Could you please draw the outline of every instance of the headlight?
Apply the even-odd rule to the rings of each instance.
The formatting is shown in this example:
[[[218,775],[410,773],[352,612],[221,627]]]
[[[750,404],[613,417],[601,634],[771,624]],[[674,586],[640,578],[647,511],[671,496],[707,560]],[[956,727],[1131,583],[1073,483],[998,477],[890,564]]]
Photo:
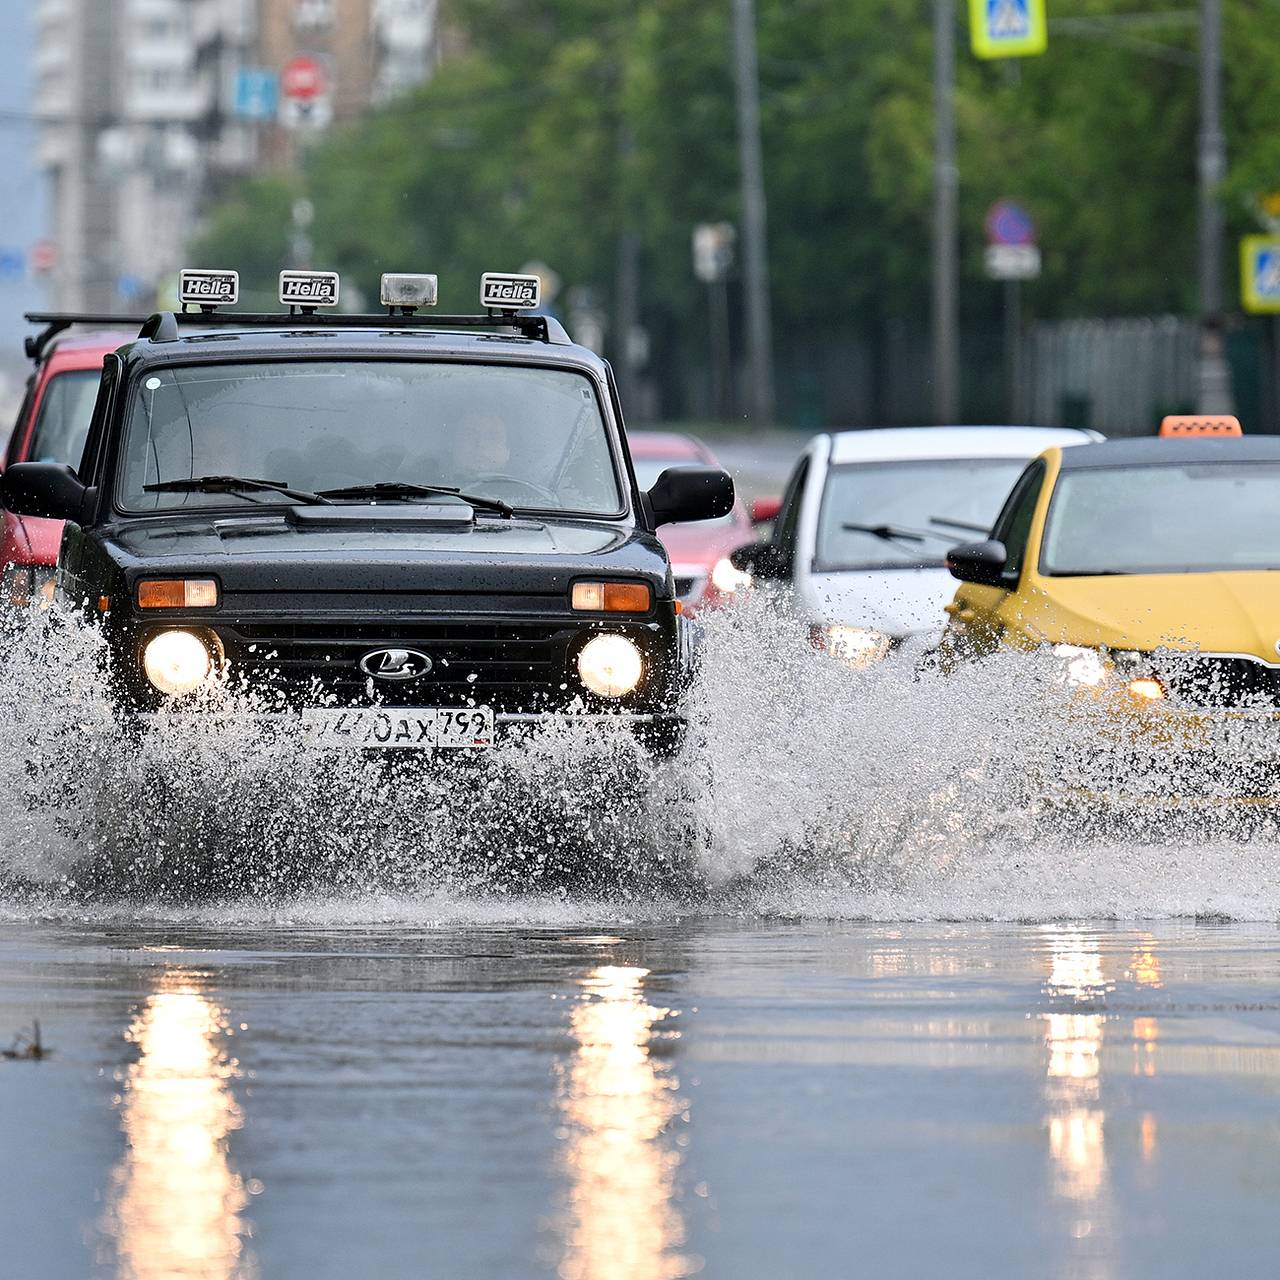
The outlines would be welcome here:
[[[735,567],[727,557],[717,560],[712,569],[710,579],[714,588],[722,594],[729,595],[750,585],[752,581],[751,575]]]
[[[1053,647],[1053,654],[1062,661],[1061,678],[1065,684],[1075,687],[1097,687],[1105,683],[1109,675],[1108,666],[1101,653],[1096,649],[1072,645],[1061,644]]]
[[[200,686],[213,672],[213,659],[209,649],[199,637],[189,631],[172,630],[158,634],[148,641],[143,652],[143,664],[146,675],[156,689],[170,695],[179,695],[191,692]]]
[[[892,641],[890,636],[876,629],[842,625],[814,626],[811,630],[811,640],[815,647],[857,669],[869,668],[882,660],[890,653]]]
[[[578,654],[578,669],[580,677],[588,689],[600,696],[614,698],[623,696],[636,688],[643,673],[643,657],[637,646],[628,638],[618,635],[599,635],[591,639]]]

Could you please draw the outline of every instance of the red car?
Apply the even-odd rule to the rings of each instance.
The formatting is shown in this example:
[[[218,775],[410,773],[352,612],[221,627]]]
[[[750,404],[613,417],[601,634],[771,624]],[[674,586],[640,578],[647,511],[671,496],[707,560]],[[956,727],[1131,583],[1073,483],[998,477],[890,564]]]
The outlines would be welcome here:
[[[88,336],[64,337],[36,353],[37,365],[31,376],[19,415],[9,440],[4,466],[29,461],[55,461],[78,467],[98,388],[104,357],[136,335],[96,333]],[[0,553],[3,577],[0,581],[0,604],[24,605],[38,598],[51,599],[62,530],[62,521],[19,516],[4,509]]]
[[[747,578],[729,563],[728,554],[743,543],[757,537],[753,526],[774,519],[780,503],[777,499],[769,498],[753,501],[749,512],[740,499],[728,515],[715,519],[661,527],[658,534],[671,559],[677,594],[689,613],[727,599]],[[628,431],[628,441],[640,490],[649,488],[665,468],[691,464],[721,465],[704,443],[692,437],[678,433]]]

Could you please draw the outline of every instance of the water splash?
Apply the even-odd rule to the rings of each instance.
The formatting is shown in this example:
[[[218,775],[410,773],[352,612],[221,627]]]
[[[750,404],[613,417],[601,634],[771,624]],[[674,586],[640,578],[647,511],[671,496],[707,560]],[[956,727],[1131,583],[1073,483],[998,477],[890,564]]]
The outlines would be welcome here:
[[[0,661],[0,861],[12,888],[0,913],[94,911],[254,923],[432,923],[649,919],[695,910],[886,919],[1023,919],[1201,915],[1273,920],[1280,912],[1280,856],[1272,801],[1280,801],[1271,720],[1221,718],[1186,742],[1145,728],[1147,721],[1066,687],[1052,655],[1006,656],[948,675],[920,671],[910,651],[866,672],[810,650],[806,629],[756,597],[710,616],[686,752],[674,763],[653,762],[625,735],[580,723],[474,760],[376,759],[325,751],[254,722],[252,696],[223,694],[197,716],[163,717],[145,730],[119,722],[104,691],[101,637],[60,615],[13,618]],[[1219,803],[1244,789],[1262,804]]]

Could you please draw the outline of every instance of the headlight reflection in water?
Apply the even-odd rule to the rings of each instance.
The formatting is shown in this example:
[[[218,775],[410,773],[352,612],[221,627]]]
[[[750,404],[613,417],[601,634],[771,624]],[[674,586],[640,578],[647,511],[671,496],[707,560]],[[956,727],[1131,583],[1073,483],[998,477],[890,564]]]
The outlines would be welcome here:
[[[114,1239],[118,1280],[247,1280],[257,1272],[244,1250],[246,1224],[242,1216],[253,1186],[239,1177],[228,1156],[228,1137],[241,1123],[241,1114],[229,1086],[239,1068],[223,1051],[223,1013],[201,990],[199,975],[172,969],[163,975],[159,990],[149,997],[127,1034],[140,1055],[125,1074],[119,1100],[126,1152],[115,1172],[107,1228]]]
[[[654,1044],[674,1035],[659,1028],[673,1011],[648,1003],[643,989],[650,970],[638,967],[606,965],[595,968],[582,980],[583,993],[570,1018],[573,1052],[562,1079],[560,1105],[565,1127],[564,1163],[568,1186],[563,1258],[558,1271],[563,1280],[670,1280],[695,1273],[701,1262],[681,1253],[686,1231],[676,1198],[676,1178],[680,1162],[679,1140],[672,1142],[667,1128],[688,1110],[671,1063],[654,1055]]]

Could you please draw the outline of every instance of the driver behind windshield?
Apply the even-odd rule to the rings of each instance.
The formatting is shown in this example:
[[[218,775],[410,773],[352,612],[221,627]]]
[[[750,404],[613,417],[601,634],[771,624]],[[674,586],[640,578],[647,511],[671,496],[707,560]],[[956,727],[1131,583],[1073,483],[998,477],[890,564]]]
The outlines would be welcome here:
[[[615,463],[595,392],[587,378],[573,370],[401,361],[296,362],[167,368],[144,380],[131,410],[119,491],[125,507],[144,510],[192,505],[247,505],[228,484],[211,494],[190,483],[211,476],[271,481],[313,493],[367,486],[443,486],[529,508],[616,515],[623,506]],[[252,501],[286,501],[258,491]]]

